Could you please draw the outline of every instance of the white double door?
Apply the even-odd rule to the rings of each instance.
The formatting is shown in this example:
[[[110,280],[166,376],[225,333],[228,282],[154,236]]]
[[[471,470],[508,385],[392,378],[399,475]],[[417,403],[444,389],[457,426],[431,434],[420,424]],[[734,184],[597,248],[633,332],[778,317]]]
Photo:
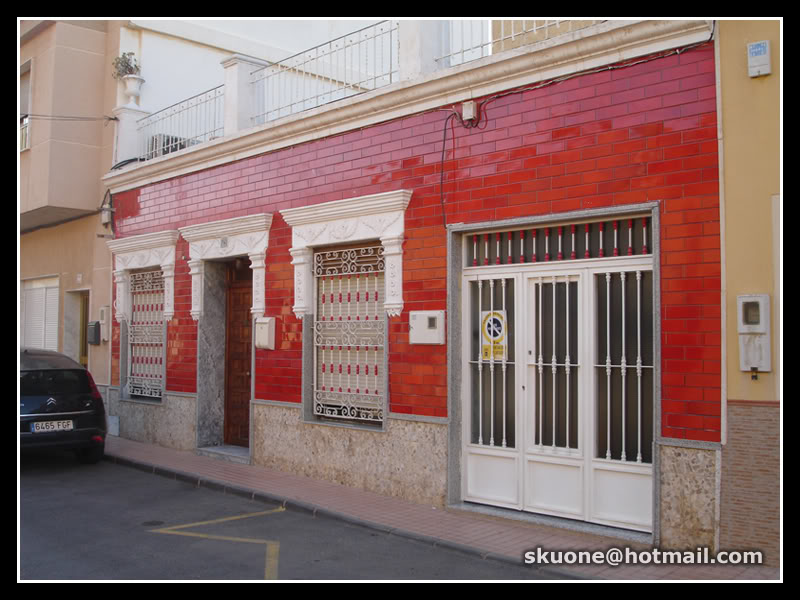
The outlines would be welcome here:
[[[463,339],[462,370],[463,431],[462,496],[469,501],[644,531],[652,531],[652,461],[654,378],[653,299],[652,262],[649,257],[590,260],[564,268],[564,264],[514,265],[465,269],[462,290]]]

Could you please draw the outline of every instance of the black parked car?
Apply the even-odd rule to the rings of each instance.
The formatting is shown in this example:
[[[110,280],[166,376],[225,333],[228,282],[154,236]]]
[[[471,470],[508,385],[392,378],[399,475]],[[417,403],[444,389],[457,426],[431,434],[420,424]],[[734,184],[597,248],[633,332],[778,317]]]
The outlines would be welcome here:
[[[20,450],[55,448],[74,450],[79,460],[93,464],[103,458],[107,430],[105,410],[102,398],[88,370],[72,359],[56,352],[37,349],[22,349],[20,353]]]

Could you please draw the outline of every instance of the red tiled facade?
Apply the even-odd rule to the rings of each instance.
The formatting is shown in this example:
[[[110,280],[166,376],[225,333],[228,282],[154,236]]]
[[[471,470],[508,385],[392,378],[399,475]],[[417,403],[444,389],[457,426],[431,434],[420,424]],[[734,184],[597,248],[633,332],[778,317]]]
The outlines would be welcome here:
[[[656,201],[660,203],[661,419],[663,437],[720,442],[721,305],[720,233],[714,45],[707,44],[686,52],[583,75],[536,89],[514,90],[487,100],[478,128],[461,127],[446,107],[287,148],[114,195],[117,238],[259,213],[273,214],[266,257],[266,315],[277,317],[276,350],[256,350],[255,395],[262,400],[301,402],[302,325],[292,312],[294,283],[291,259],[291,229],[280,216],[280,210],[401,189],[414,191],[406,213],[403,263],[404,313],[390,322],[389,355],[391,412],[422,416],[447,417],[447,355],[442,347],[408,345],[408,311],[447,309],[447,232],[444,223],[476,223]],[[176,248],[175,315],[167,327],[167,391],[196,393],[197,325],[190,314],[189,244],[181,239]],[[119,378],[119,335],[112,354],[115,383]]]

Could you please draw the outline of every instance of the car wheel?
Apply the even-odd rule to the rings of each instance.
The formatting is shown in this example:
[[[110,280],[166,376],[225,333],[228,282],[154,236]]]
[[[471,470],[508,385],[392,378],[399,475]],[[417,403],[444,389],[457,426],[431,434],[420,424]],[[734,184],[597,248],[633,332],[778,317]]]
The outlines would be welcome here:
[[[77,459],[84,464],[94,464],[102,460],[104,453],[104,446],[96,446],[96,447],[80,449],[76,453]]]

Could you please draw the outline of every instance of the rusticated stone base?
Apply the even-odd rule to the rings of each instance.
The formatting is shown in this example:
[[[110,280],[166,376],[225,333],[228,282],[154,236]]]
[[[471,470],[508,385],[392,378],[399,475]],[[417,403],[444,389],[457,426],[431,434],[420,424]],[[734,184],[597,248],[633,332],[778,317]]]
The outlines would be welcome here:
[[[445,501],[447,462],[447,425],[397,419],[390,419],[385,431],[380,432],[361,429],[304,423],[300,417],[300,407],[296,408],[268,405],[255,405],[254,410],[254,437],[252,447],[252,463],[258,465],[334,482],[420,503],[443,506]]]
[[[159,403],[119,399],[119,390],[109,390],[109,415],[119,416],[119,435],[124,438],[180,450],[194,450],[197,444],[196,417],[196,398],[192,396],[166,394]]]
[[[716,525],[718,501],[717,488],[717,450],[711,450],[661,445],[660,450],[660,533],[661,547],[667,549],[695,549],[699,547],[715,548]]]

